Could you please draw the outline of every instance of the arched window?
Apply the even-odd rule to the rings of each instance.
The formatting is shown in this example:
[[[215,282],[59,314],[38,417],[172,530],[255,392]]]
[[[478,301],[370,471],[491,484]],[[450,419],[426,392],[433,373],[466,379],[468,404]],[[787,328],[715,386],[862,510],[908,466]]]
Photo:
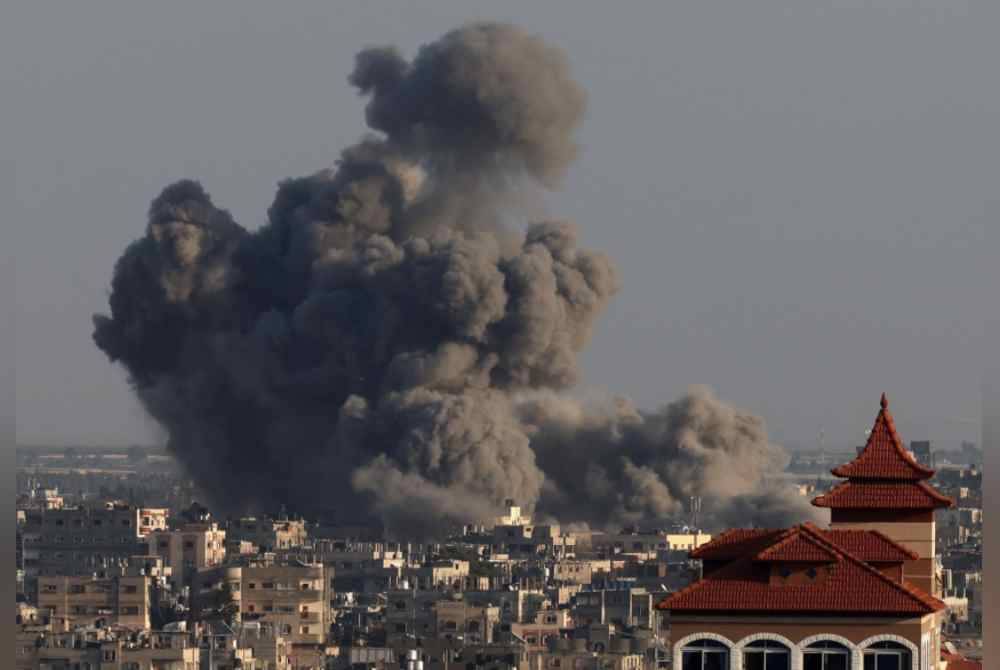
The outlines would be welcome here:
[[[729,670],[729,649],[725,644],[711,639],[701,639],[690,642],[681,649],[682,661],[681,670]]]
[[[851,666],[850,659],[850,649],[840,643],[828,640],[821,640],[808,645],[803,651],[803,670],[849,670]]]
[[[773,640],[762,639],[747,644],[743,649],[743,670],[790,670],[791,665],[790,656],[790,649],[785,645]]]
[[[901,644],[893,641],[881,641],[871,645],[864,650],[864,670],[909,670],[912,666],[910,650]]]

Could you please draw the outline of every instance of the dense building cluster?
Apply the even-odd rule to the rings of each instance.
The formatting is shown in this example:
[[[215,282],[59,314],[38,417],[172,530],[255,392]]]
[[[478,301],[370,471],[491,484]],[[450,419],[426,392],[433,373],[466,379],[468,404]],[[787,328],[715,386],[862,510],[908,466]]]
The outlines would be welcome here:
[[[178,481],[143,491],[131,500],[112,499],[107,477],[136,477],[95,457],[82,468],[67,467],[63,455],[20,462],[18,502],[18,582],[16,667],[77,670],[317,669],[358,670],[849,670],[947,670],[976,657],[982,618],[982,548],[981,471],[979,465],[929,467],[930,456],[904,447],[884,400],[866,445],[833,467],[833,479],[811,481],[808,473],[795,473],[815,506],[831,510],[828,527],[809,522],[788,528],[742,528],[709,535],[699,529],[695,499],[682,524],[658,529],[626,528],[604,531],[538,522],[511,500],[502,515],[455,529],[440,541],[392,542],[370,527],[335,525],[281,515],[221,519],[180,493],[185,485]]]

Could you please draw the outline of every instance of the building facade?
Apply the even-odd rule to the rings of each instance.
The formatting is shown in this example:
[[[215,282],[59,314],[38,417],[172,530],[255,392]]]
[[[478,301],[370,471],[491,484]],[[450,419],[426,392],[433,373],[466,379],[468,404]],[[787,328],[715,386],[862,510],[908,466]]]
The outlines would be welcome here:
[[[832,508],[831,525],[827,530],[808,523],[788,529],[743,529],[728,531],[690,554],[702,562],[702,579],[662,600],[657,606],[667,617],[673,666],[678,670],[943,670],[940,631],[946,604],[937,598],[934,574],[934,510],[952,503],[925,482],[934,472],[920,465],[903,447],[884,397],[868,442],[853,461],[832,471],[847,480],[813,501],[816,506]]]

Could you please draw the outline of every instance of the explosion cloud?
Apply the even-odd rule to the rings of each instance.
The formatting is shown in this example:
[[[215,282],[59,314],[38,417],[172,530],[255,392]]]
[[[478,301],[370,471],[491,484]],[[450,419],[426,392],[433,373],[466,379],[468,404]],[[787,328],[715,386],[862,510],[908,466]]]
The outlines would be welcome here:
[[[563,54],[516,27],[477,23],[448,33],[408,60],[391,48],[371,48],[359,53],[350,81],[368,100],[365,119],[375,134],[344,150],[334,169],[280,183],[265,226],[252,232],[241,227],[193,180],[170,185],[151,203],[146,235],[128,247],[114,270],[109,315],[95,316],[95,342],[112,360],[123,364],[144,407],[169,433],[169,446],[217,504],[231,511],[271,510],[282,504],[301,512],[378,519],[400,534],[423,535],[497,513],[506,498],[557,519],[602,525],[663,520],[679,513],[689,495],[702,495],[727,522],[796,520],[805,513],[794,497],[764,490],[763,473],[783,466],[781,450],[769,442],[761,420],[722,403],[701,389],[656,413],[643,415],[624,403],[610,409],[587,410],[563,395],[580,381],[577,355],[587,344],[594,323],[618,288],[615,268],[605,255],[578,247],[576,226],[563,220],[523,223],[525,196],[557,186],[578,151],[573,137],[585,110],[585,95],[571,77]]]

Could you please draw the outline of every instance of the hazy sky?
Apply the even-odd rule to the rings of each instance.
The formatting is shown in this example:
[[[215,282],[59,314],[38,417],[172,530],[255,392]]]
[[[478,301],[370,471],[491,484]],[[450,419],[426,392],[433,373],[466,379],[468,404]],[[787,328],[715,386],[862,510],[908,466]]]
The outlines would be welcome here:
[[[362,101],[345,82],[357,50],[389,42],[409,53],[468,19],[510,19],[564,48],[591,101],[579,138],[584,149],[563,190],[549,198],[553,214],[580,222],[585,245],[606,251],[619,263],[624,285],[583,358],[589,382],[650,407],[672,400],[691,383],[708,383],[724,398],[764,415],[776,440],[813,446],[822,427],[830,446],[859,442],[886,390],[906,439],[979,440],[981,371],[998,347],[985,341],[1000,307],[1000,94],[996,75],[1000,5],[996,0],[923,2],[718,1],[594,2],[241,2],[28,3],[4,15],[0,35],[3,112],[3,215],[16,265],[16,417],[19,442],[146,442],[160,439],[130,394],[125,375],[92,345],[90,316],[106,309],[112,266],[126,244],[143,233],[147,203],[171,180],[194,177],[247,228],[260,226],[278,180],[326,167],[363,132]]]

